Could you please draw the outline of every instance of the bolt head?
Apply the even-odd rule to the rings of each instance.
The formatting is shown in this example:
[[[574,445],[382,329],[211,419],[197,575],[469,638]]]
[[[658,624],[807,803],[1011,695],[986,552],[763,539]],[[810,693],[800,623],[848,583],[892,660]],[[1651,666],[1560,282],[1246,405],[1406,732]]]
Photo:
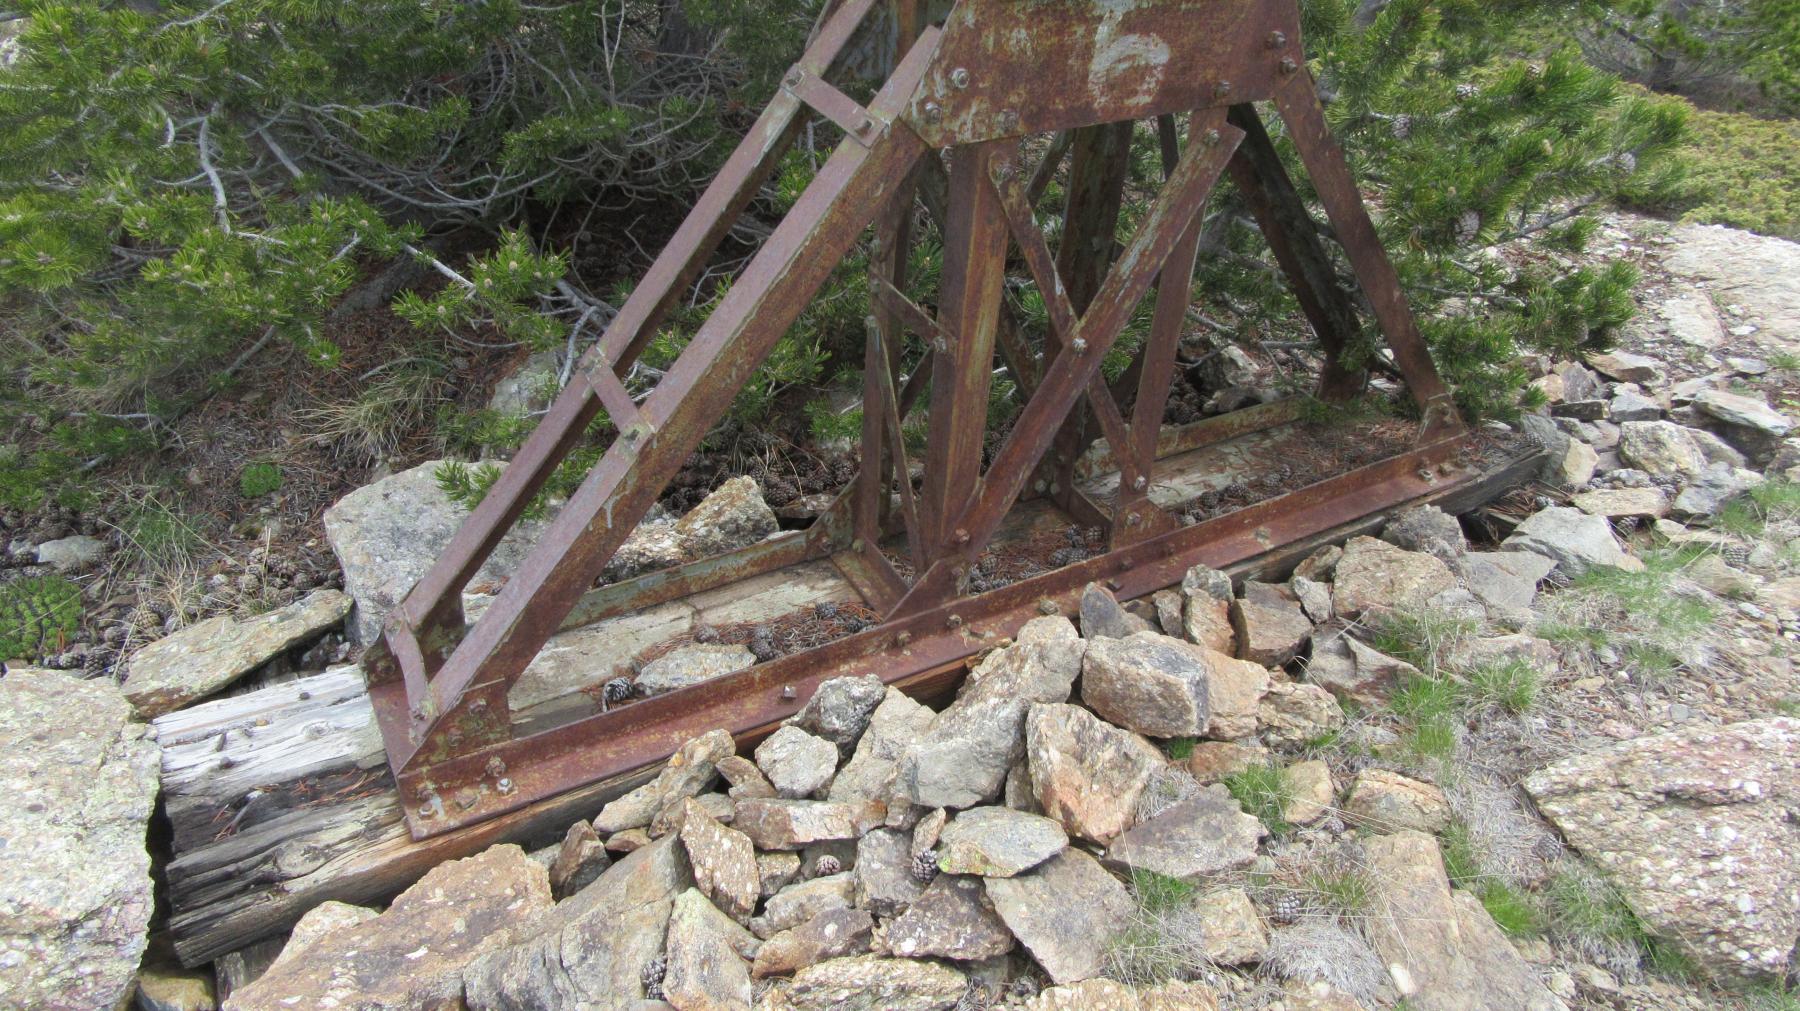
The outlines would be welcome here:
[[[505,762],[497,756],[489,759],[486,765],[486,772],[491,777],[503,777],[507,768]]]
[[[1085,338],[1077,337],[1071,343],[1070,347],[1076,353],[1085,353],[1088,348],[1088,343]]]
[[[963,625],[963,619],[960,615],[952,614],[946,620],[947,627],[954,629],[959,628]]]
[[[508,795],[514,792],[515,784],[510,778],[501,777],[496,784],[496,788],[499,793],[503,795]]]
[[[860,134],[866,134],[872,131],[874,127],[874,123],[872,119],[865,117],[860,120],[856,126],[856,132]]]
[[[1221,142],[1222,138],[1220,131],[1213,129],[1207,131],[1203,136],[1202,140],[1205,145],[1209,147],[1216,146]]]
[[[1038,603],[1038,610],[1040,614],[1047,616],[1058,614],[1059,609],[1056,603],[1052,600],[1048,598],[1041,598]]]
[[[1299,67],[1298,63],[1292,57],[1282,58],[1280,65],[1280,71],[1284,74],[1291,74],[1296,73]]]
[[[950,78],[952,85],[959,89],[965,89],[971,84],[971,76],[968,70],[962,67],[957,67],[951,73]]]
[[[927,121],[934,123],[941,121],[943,113],[942,109],[936,102],[927,102],[924,107],[924,115]]]
[[[1215,98],[1223,98],[1229,96],[1233,90],[1232,84],[1228,81],[1221,81],[1216,83],[1213,93]]]
[[[1147,487],[1147,479],[1140,475],[1133,480],[1133,490],[1142,491]]]
[[[1278,31],[1273,31],[1269,36],[1267,42],[1269,48],[1274,49],[1279,49],[1287,43],[1287,38],[1284,32]]]

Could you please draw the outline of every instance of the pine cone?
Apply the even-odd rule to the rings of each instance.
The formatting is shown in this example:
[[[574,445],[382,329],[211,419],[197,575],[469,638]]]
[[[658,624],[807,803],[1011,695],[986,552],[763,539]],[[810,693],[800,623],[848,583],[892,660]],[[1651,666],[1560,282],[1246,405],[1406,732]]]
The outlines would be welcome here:
[[[1723,548],[1721,552],[1722,559],[1729,565],[1736,568],[1743,568],[1749,563],[1751,552],[1749,548],[1740,544],[1732,544]]]
[[[663,984],[666,973],[666,959],[662,956],[658,956],[645,965],[642,971],[641,978],[645,999],[652,1000],[660,1000],[664,999]]]
[[[937,858],[932,850],[923,850],[914,854],[911,871],[913,876],[918,882],[929,884],[939,873]]]
[[[841,863],[838,858],[830,854],[823,854],[817,858],[814,867],[814,877],[820,877],[834,875],[841,871]]]
[[[1283,892],[1275,897],[1270,907],[1270,919],[1277,924],[1291,924],[1299,920],[1304,911],[1304,904],[1299,894],[1295,892]]]
[[[605,683],[602,691],[604,709],[627,701],[631,698],[634,688],[632,683],[628,678],[618,677],[610,680]]]

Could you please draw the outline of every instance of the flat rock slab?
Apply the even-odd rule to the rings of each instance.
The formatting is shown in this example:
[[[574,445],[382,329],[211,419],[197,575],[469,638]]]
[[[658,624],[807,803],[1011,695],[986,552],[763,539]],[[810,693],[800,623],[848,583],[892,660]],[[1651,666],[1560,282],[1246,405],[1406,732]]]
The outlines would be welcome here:
[[[1205,731],[1210,717],[1208,687],[1210,671],[1203,654],[1182,640],[1145,630],[1125,637],[1102,638],[1091,641],[1084,658],[1081,690],[1082,700],[1104,719],[1117,726],[1156,737],[1195,736]]]
[[[143,725],[131,722],[132,708],[109,681],[82,681],[57,672],[20,668],[0,679],[0,1007],[112,1008],[127,996],[144,950],[153,903],[146,829],[158,788],[159,751]]]
[[[1680,225],[1673,231],[1674,251],[1663,262],[1668,270],[1710,283],[1713,298],[1723,304],[1739,306],[1764,331],[1757,336],[1772,344],[1800,342],[1800,244],[1713,225]]]
[[[1093,979],[1065,986],[1048,987],[1023,1004],[1024,1011],[1216,1011],[1218,1004],[1217,993],[1203,984],[1188,982],[1171,982],[1151,987],[1135,988],[1108,979]]]
[[[956,1006],[968,985],[962,973],[941,964],[917,960],[858,957],[833,959],[798,971],[791,986],[770,1007],[793,1011],[946,1011]]]
[[[1370,940],[1386,964],[1395,988],[1417,1011],[1567,1011],[1567,1006],[1542,983],[1471,893],[1451,891],[1435,839],[1416,830],[1369,838],[1365,844],[1370,872],[1377,883],[1366,927]]]
[[[1738,983],[1781,979],[1792,967],[1792,955],[1800,929],[1800,808],[1800,720],[1777,718],[1644,737],[1546,767],[1526,778],[1525,789],[1571,844],[1602,866],[1647,929],[1676,947],[1716,981]]]
[[[1596,567],[1606,567],[1642,572],[1643,563],[1625,552],[1605,518],[1567,507],[1551,506],[1531,515],[1513,531],[1502,544],[1507,549],[1534,553],[1554,560],[1565,574],[1574,576]]]
[[[1456,576],[1441,559],[1425,553],[1409,551],[1375,538],[1360,536],[1348,541],[1334,571],[1333,604],[1336,614],[1348,618],[1358,616],[1371,609],[1388,608],[1404,611],[1421,607],[1437,594],[1456,586]]]
[[[1033,705],[1026,723],[1026,750],[1034,794],[1044,814],[1059,821],[1069,834],[1106,844],[1132,824],[1137,803],[1154,772],[1166,764],[1163,754],[1143,737],[1105,723],[1081,707],[1064,704]]]
[[[546,870],[516,846],[502,844],[473,857],[442,863],[401,895],[381,915],[319,937],[293,958],[283,958],[254,982],[232,994],[225,1004],[226,1011],[289,1011],[314,1008],[347,1011],[438,1008],[460,1000],[466,967],[475,959],[510,940],[519,928],[553,905]]]
[[[144,646],[130,657],[124,691],[142,719],[153,719],[215,693],[276,656],[319,635],[340,623],[351,609],[352,598],[337,589],[322,589],[282,608],[242,621],[226,615],[210,618]]]
[[[914,958],[941,957],[964,961],[978,961],[1006,954],[1014,945],[1014,938],[985,895],[982,878],[973,876],[940,874],[906,912],[888,924],[887,946],[895,955]]]
[[[1113,938],[1128,926],[1135,906],[1124,886],[1087,853],[1071,848],[1031,871],[1014,877],[985,879],[987,895],[999,917],[1056,983],[1063,984],[1093,978],[1103,971],[1107,951]]]
[[[1125,871],[1147,871],[1182,879],[1192,879],[1248,865],[1256,859],[1258,842],[1268,832],[1259,819],[1245,813],[1223,784],[1204,788],[1198,796],[1178,804],[1118,836],[1106,852],[1106,864]]]
[[[1067,836],[1060,824],[1053,819],[1003,807],[982,807],[962,812],[943,829],[939,837],[938,865],[941,871],[951,874],[973,874],[991,877],[1009,877],[1030,869],[1061,852],[1068,844]]]

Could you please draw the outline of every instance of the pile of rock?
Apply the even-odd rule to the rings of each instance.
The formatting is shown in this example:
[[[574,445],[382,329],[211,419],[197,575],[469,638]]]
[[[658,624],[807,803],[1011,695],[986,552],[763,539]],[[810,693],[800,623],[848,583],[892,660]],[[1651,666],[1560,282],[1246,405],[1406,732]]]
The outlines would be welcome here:
[[[1344,699],[1383,695],[1407,668],[1355,640],[1349,623],[1389,608],[1525,607],[1554,561],[1517,551],[1469,553],[1454,519],[1426,510],[1400,518],[1382,539],[1360,538],[1311,558],[1290,582],[1234,585],[1222,572],[1195,568],[1181,585],[1129,608],[1090,585],[1076,617],[1039,616],[979,662],[950,704],[938,712],[871,678],[829,680],[794,718],[743,756],[723,730],[687,742],[653,781],[613,801],[534,860],[507,846],[483,853],[485,872],[443,870],[352,930],[290,956],[226,1004],[237,1009],[307,1007],[325,987],[339,1006],[424,1006],[426,996],[459,992],[469,1009],[609,1007],[742,1008],[1163,1007],[1209,1007],[1252,977],[1230,974],[1136,989],[1106,978],[1142,910],[1136,877],[1210,883],[1190,900],[1206,965],[1254,967],[1283,935],[1266,895],[1224,883],[1266,858],[1268,830],[1220,781],[1341,730]],[[1374,938],[1379,956],[1395,965],[1390,994],[1464,1000],[1469,1008],[1562,1007],[1509,946],[1486,951],[1497,930],[1479,906],[1452,893],[1429,834],[1444,828],[1450,808],[1436,787],[1374,768],[1354,778],[1342,803],[1325,763],[1289,760],[1287,822],[1349,825],[1394,843],[1398,888],[1382,900],[1430,907],[1446,924],[1429,937]],[[486,916],[480,930],[442,931],[430,911],[462,879],[480,886],[463,918]],[[1353,996],[1294,974],[1291,1006],[1355,1009]]]

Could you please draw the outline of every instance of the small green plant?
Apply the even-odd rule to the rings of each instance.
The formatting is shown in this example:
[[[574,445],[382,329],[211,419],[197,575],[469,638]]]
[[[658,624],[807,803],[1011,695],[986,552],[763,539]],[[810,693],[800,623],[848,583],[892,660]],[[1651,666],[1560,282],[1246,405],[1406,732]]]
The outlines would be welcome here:
[[[1178,907],[1191,901],[1197,890],[1195,885],[1182,879],[1150,871],[1134,869],[1131,875],[1131,885],[1140,907],[1151,912],[1164,912]]]
[[[1191,757],[1195,747],[1196,739],[1192,737],[1177,737],[1165,741],[1164,746],[1165,752],[1172,761],[1185,762]]]
[[[1350,866],[1314,869],[1303,878],[1304,889],[1310,893],[1314,903],[1325,911],[1335,915],[1353,918],[1365,915],[1370,908],[1375,892],[1375,884],[1370,874],[1363,868]]]
[[[1131,984],[1152,984],[1175,978],[1188,978],[1208,964],[1204,941],[1204,922],[1193,902],[1196,886],[1183,880],[1152,872],[1133,870],[1130,889],[1135,903],[1130,922],[1114,936],[1105,953],[1110,977]]]
[[[1525,714],[1537,704],[1541,683],[1541,676],[1535,667],[1525,659],[1513,658],[1478,665],[1465,674],[1459,692],[1465,704],[1474,709],[1498,708],[1515,715]]]
[[[249,464],[240,472],[239,483],[240,492],[245,499],[254,499],[272,494],[282,488],[283,478],[279,466],[272,462],[263,461]]]
[[[143,498],[129,516],[124,526],[125,538],[147,562],[156,567],[163,568],[185,565],[205,542],[200,532],[167,496],[154,493]]]
[[[1283,835],[1291,828],[1285,819],[1286,810],[1293,798],[1293,790],[1284,768],[1271,762],[1260,765],[1255,765],[1227,777],[1224,782],[1229,792],[1247,812],[1258,818],[1275,835]]]
[[[1453,884],[1462,887],[1471,887],[1480,883],[1484,877],[1481,872],[1479,859],[1472,834],[1466,822],[1459,818],[1452,821],[1440,835],[1440,848],[1447,876]]]
[[[24,578],[0,587],[0,659],[36,660],[46,653],[60,649],[77,628],[81,615],[81,589],[74,582],[57,575]]]
[[[379,460],[393,453],[407,435],[420,427],[433,415],[434,407],[443,397],[443,369],[438,363],[417,359],[386,371],[353,396],[295,413],[295,418],[312,431],[315,438],[364,460]]]
[[[1405,613],[1391,611],[1384,614],[1373,624],[1370,645],[1377,650],[1412,664],[1427,674],[1434,674],[1452,647],[1477,631],[1477,623],[1467,618],[1435,612],[1424,611]]]
[[[1502,882],[1489,880],[1475,890],[1483,906],[1501,930],[1510,936],[1519,937],[1534,937],[1542,934],[1542,920],[1538,908],[1526,894]]]
[[[1784,350],[1771,350],[1765,358],[1773,369],[1784,372],[1800,372],[1800,353]]]

